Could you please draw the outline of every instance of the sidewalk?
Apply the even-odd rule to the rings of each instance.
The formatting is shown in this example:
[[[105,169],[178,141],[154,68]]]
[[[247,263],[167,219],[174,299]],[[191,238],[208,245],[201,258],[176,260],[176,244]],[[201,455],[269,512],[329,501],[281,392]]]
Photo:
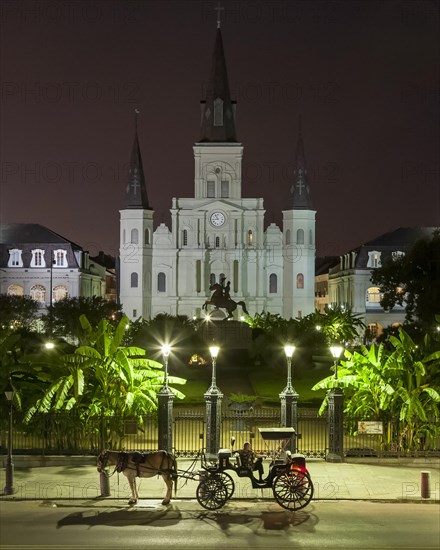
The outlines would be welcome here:
[[[403,463],[393,459],[378,459],[373,463],[367,463],[354,459],[344,463],[328,463],[321,459],[308,459],[307,464],[314,486],[314,500],[379,500],[401,502],[440,502],[440,459],[410,459]],[[69,465],[66,458],[66,465],[23,469],[14,469],[14,494],[9,496],[0,496],[1,500],[38,500],[49,501],[61,499],[74,500],[86,500],[95,499],[100,496],[100,479],[92,457],[86,466]],[[197,478],[186,480],[182,474],[189,469],[194,462],[189,459],[178,459],[179,478],[178,483],[177,499],[196,499]],[[239,478],[231,473],[235,483],[234,499],[273,498],[271,489],[252,489],[249,479]],[[110,505],[120,499],[129,499],[130,491],[125,476],[115,473],[110,479],[111,496],[98,501],[102,504]],[[141,499],[162,499],[166,491],[162,478],[157,476],[149,479],[141,479],[138,484]],[[421,499],[421,471],[429,471],[431,494],[429,499]],[[5,486],[5,469],[0,469],[0,491]],[[193,470],[196,474],[200,465],[197,461]],[[265,473],[269,463],[265,462]]]

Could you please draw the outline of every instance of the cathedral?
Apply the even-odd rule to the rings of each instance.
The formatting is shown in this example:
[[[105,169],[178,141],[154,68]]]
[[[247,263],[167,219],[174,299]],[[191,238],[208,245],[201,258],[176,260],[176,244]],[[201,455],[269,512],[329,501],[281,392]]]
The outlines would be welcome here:
[[[120,211],[119,295],[124,312],[132,320],[139,318],[149,319],[161,313],[199,317],[204,315],[203,304],[211,298],[213,285],[220,283],[228,288],[231,300],[245,303],[251,316],[264,311],[280,315],[284,318],[301,317],[314,311],[315,239],[315,212],[312,205],[302,136],[299,128],[295,162],[293,191],[291,201],[282,212],[282,230],[274,223],[265,225],[264,198],[242,197],[242,162],[244,146],[237,139],[235,119],[236,102],[231,99],[221,31],[218,23],[210,75],[205,98],[201,102],[202,116],[199,140],[194,145],[194,197],[171,199],[171,230],[163,222],[154,231],[154,210],[149,201],[136,126],[124,206]],[[217,319],[226,318],[226,313],[208,306]],[[242,312],[240,304],[233,313],[238,320]]]

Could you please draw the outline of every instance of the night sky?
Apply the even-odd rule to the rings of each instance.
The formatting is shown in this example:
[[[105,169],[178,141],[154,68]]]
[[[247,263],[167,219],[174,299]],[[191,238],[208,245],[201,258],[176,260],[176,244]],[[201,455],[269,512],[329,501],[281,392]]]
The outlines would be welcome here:
[[[242,197],[265,197],[266,223],[281,223],[283,209],[290,209],[293,166],[298,130],[298,116],[301,120],[314,207],[317,211],[317,254],[336,255],[399,226],[440,225],[438,90],[439,86],[438,3],[434,1],[326,1],[225,1],[222,31],[232,96],[237,102],[237,134],[244,148]],[[20,2],[4,0],[1,5],[1,222],[39,222],[89,250],[92,255],[101,250],[116,256],[119,243],[119,209],[122,205],[134,130],[134,108],[140,109],[139,136],[150,203],[155,211],[155,223],[168,222],[172,196],[191,197],[194,192],[194,168],[192,146],[199,139],[200,107],[210,72],[217,18],[214,1],[80,1]]]

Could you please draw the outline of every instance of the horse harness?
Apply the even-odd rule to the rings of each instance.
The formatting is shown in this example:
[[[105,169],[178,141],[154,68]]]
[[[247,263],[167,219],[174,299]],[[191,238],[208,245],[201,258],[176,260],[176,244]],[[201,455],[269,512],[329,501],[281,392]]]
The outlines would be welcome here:
[[[126,469],[134,469],[129,464],[130,459],[135,467],[137,477],[141,477],[140,472],[140,468],[141,466],[148,470],[156,471],[158,475],[164,473],[168,473],[168,471],[163,470],[165,459],[169,457],[166,452],[161,453],[162,457],[161,463],[159,467],[152,464],[150,457],[153,454],[157,454],[157,451],[149,452],[134,451],[130,453],[124,452],[120,452],[118,455],[118,460],[115,469],[119,474]]]

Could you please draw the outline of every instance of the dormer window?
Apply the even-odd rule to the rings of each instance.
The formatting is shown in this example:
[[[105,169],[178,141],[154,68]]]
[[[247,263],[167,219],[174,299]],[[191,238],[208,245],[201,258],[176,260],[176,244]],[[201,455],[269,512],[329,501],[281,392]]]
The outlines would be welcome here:
[[[56,267],[68,267],[67,260],[67,251],[62,249],[59,249],[54,251],[53,264]]]
[[[32,256],[31,260],[30,267],[46,267],[46,264],[44,258],[45,251],[41,249],[35,249],[30,252],[32,252]]]
[[[377,268],[381,267],[381,252],[377,251],[370,251],[372,252],[368,252],[369,259],[368,260],[367,267],[373,268]]]
[[[16,249],[13,249],[9,250],[9,255],[8,267],[23,267],[22,254],[22,250]]]
[[[395,251],[393,252],[392,253],[392,260],[395,261],[405,256],[405,253],[402,251]]]
[[[220,98],[216,98],[214,101],[214,126],[223,126],[223,100]]]

